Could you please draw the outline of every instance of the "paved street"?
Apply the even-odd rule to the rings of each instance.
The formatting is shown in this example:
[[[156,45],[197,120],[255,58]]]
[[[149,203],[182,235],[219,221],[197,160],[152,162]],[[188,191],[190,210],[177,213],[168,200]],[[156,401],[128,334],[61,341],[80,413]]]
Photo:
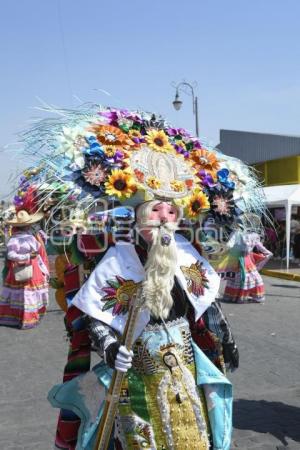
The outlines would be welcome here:
[[[234,433],[232,443],[232,450],[250,450],[259,449],[266,450],[286,448],[293,450],[300,449],[300,391],[299,378],[300,360],[299,337],[300,297],[300,283],[281,280],[274,278],[265,278],[267,293],[266,305],[224,305],[224,309],[231,323],[239,346],[241,363],[240,368],[230,376],[234,386],[235,395],[234,416]],[[57,412],[48,405],[46,398],[49,387],[61,381],[62,371],[66,359],[67,345],[63,323],[63,315],[52,298],[48,313],[41,325],[36,330],[22,331],[0,327],[1,368],[0,401],[0,450],[52,450]]]

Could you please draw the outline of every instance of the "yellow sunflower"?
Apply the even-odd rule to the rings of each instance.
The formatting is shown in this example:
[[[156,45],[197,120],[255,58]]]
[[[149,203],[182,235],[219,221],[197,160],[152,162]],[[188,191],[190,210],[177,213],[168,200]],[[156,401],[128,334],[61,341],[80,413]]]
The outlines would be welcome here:
[[[134,180],[132,176],[129,172],[122,171],[118,169],[114,169],[111,174],[108,178],[108,180],[105,184],[106,191],[107,195],[116,196],[119,198],[125,197],[128,198],[132,196],[136,191],[136,186]]]
[[[103,145],[103,148],[106,155],[111,158],[112,157],[115,155],[117,149],[116,148],[114,145]]]
[[[200,213],[210,208],[210,204],[208,198],[201,190],[197,189],[195,189],[192,194],[190,198],[189,198],[185,209],[186,213],[189,218],[194,218],[198,217]]]
[[[185,184],[182,182],[177,180],[173,180],[170,184],[173,191],[174,190],[176,192],[180,192],[184,191]]]
[[[146,182],[149,187],[153,189],[159,189],[161,186],[161,181],[157,178],[153,176],[151,176],[147,178]]]
[[[139,130],[134,129],[130,129],[128,133],[129,137],[131,138],[142,139],[143,136],[142,135]]]
[[[168,137],[163,130],[149,130],[147,133],[146,137],[146,141],[148,145],[152,150],[163,153],[170,153],[174,152],[174,148],[172,146],[169,142]]]

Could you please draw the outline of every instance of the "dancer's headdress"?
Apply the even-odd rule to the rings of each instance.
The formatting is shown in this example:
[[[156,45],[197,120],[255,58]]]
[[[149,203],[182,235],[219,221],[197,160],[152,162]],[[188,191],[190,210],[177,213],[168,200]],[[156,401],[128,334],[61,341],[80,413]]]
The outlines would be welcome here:
[[[210,148],[182,128],[173,128],[161,117],[146,112],[94,106],[89,109],[77,111],[67,111],[59,110],[59,119],[45,119],[39,122],[30,130],[24,134],[24,155],[35,158],[35,165],[23,173],[15,200],[17,208],[23,208],[28,191],[35,192],[36,211],[56,210],[63,207],[76,207],[82,213],[89,211],[91,205],[97,201],[107,200],[109,205],[115,202],[122,206],[134,206],[146,200],[157,199],[167,200],[183,207],[185,218],[198,219],[200,215],[205,214],[212,216],[217,224],[231,224],[244,212],[260,212],[263,203],[257,194],[257,182],[250,169],[239,160],[225,156],[215,149]]]

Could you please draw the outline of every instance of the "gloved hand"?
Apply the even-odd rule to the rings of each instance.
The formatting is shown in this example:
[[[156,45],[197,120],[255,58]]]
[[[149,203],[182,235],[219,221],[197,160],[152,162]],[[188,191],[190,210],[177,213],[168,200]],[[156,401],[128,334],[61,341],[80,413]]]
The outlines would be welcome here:
[[[120,371],[123,372],[127,372],[127,371],[132,365],[132,361],[133,353],[132,351],[128,351],[126,347],[122,345],[122,346],[119,347],[119,350],[116,357],[115,364],[115,368]]]
[[[105,356],[104,361],[112,368],[118,370],[122,372],[127,372],[130,367],[132,366],[132,362],[133,352],[128,350],[124,345],[120,345],[117,341],[109,345],[105,350]]]

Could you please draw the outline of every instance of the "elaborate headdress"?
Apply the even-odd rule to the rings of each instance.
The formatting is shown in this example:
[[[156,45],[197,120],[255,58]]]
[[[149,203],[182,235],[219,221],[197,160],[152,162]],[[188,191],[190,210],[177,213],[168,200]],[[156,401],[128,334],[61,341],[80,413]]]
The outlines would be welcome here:
[[[36,165],[23,173],[15,200],[17,206],[22,209],[27,195],[33,189],[36,193],[37,210],[44,211],[67,207],[76,207],[81,213],[89,211],[91,205],[97,201],[107,200],[108,205],[134,206],[146,200],[161,199],[171,201],[183,207],[185,218],[196,219],[203,213],[212,216],[217,223],[230,224],[243,212],[260,211],[262,203],[257,195],[253,195],[257,187],[257,181],[248,167],[238,160],[227,157],[215,149],[207,147],[184,129],[173,128],[162,118],[146,112],[94,106],[88,109],[77,111],[59,111],[59,119],[46,119],[39,122],[30,130],[24,134],[24,155],[36,158]]]

